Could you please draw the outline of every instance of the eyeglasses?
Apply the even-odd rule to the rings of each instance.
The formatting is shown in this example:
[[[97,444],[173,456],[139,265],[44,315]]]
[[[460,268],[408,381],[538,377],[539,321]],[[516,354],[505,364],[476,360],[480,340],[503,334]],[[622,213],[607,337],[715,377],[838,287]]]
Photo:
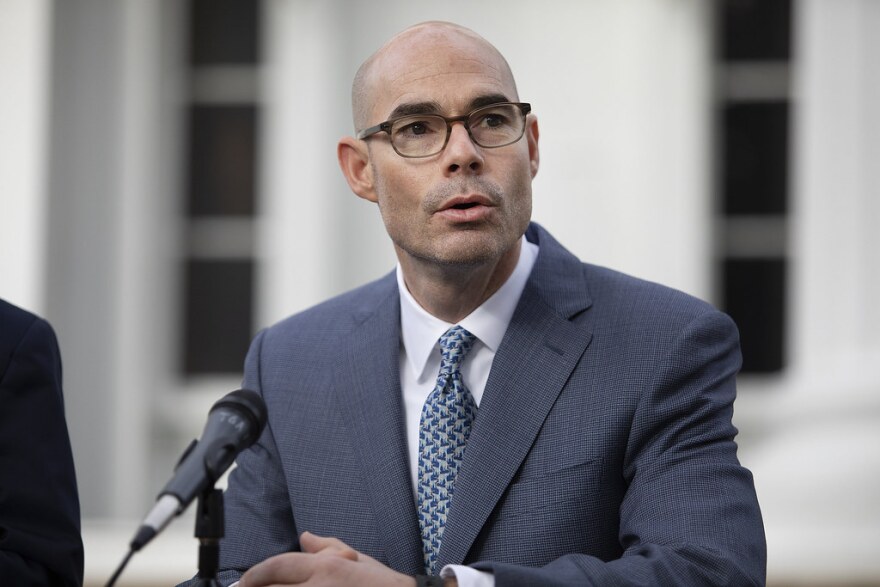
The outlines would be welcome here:
[[[476,145],[486,148],[502,147],[516,142],[524,135],[526,115],[532,110],[529,103],[494,103],[477,109],[465,115],[454,117],[427,114],[409,115],[393,118],[359,132],[357,138],[363,140],[381,132],[388,133],[393,148],[401,157],[414,158],[427,157],[439,153],[445,148],[450,136],[453,122],[463,122],[470,138]]]

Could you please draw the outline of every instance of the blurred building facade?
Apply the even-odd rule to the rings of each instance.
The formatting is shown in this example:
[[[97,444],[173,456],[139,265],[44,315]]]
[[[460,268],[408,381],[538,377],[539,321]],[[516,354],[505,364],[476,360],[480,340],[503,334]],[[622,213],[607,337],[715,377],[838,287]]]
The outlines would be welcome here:
[[[0,94],[11,132],[0,148],[0,296],[45,315],[58,330],[65,366],[65,393],[86,525],[87,577],[102,584],[189,439],[198,435],[212,401],[238,386],[244,353],[255,330],[392,269],[395,260],[376,209],[351,195],[335,164],[335,141],[351,131],[349,83],[360,62],[394,32],[419,21],[442,18],[472,27],[500,48],[516,73],[521,99],[531,102],[541,124],[542,165],[534,186],[534,216],[581,258],[677,287],[726,308],[740,324],[746,361],[736,408],[741,460],[754,471],[769,542],[769,576],[773,584],[871,584],[880,580],[880,362],[880,171],[880,68],[880,4],[871,0],[722,0],[556,1],[546,6],[507,0],[429,2],[333,0],[0,0],[0,75],[11,92]],[[130,570],[147,584],[194,570],[195,549],[186,526],[149,548],[163,565]]]

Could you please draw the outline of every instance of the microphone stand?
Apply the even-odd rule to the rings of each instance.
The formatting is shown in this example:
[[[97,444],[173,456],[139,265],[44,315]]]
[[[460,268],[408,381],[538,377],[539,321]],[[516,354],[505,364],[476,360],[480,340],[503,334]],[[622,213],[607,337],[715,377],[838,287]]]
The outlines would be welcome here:
[[[224,535],[224,523],[223,491],[218,489],[210,488],[202,492],[198,497],[195,530],[195,536],[200,542],[198,564],[197,587],[221,587],[217,574],[219,567],[220,540]]]

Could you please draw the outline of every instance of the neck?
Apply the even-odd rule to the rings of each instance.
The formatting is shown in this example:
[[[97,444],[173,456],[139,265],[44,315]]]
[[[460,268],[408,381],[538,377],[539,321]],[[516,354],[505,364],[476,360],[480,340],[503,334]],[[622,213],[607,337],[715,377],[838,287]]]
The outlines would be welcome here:
[[[509,278],[516,266],[520,255],[521,241],[518,240],[501,258],[480,265],[458,266],[440,265],[411,257],[398,249],[398,255],[407,289],[423,309],[435,317],[450,323],[457,323],[490,298]]]

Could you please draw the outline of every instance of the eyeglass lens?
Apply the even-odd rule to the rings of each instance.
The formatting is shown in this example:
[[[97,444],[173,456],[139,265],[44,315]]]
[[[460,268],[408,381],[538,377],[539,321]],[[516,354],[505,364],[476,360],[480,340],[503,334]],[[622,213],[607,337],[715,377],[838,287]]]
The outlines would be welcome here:
[[[399,119],[393,123],[390,134],[393,146],[403,156],[427,156],[440,152],[444,147],[447,137],[447,122],[443,117],[431,115],[419,115]],[[514,105],[497,105],[479,109],[471,113],[465,123],[474,142],[483,147],[500,147],[517,141],[522,135],[524,127],[524,117],[520,109]]]

